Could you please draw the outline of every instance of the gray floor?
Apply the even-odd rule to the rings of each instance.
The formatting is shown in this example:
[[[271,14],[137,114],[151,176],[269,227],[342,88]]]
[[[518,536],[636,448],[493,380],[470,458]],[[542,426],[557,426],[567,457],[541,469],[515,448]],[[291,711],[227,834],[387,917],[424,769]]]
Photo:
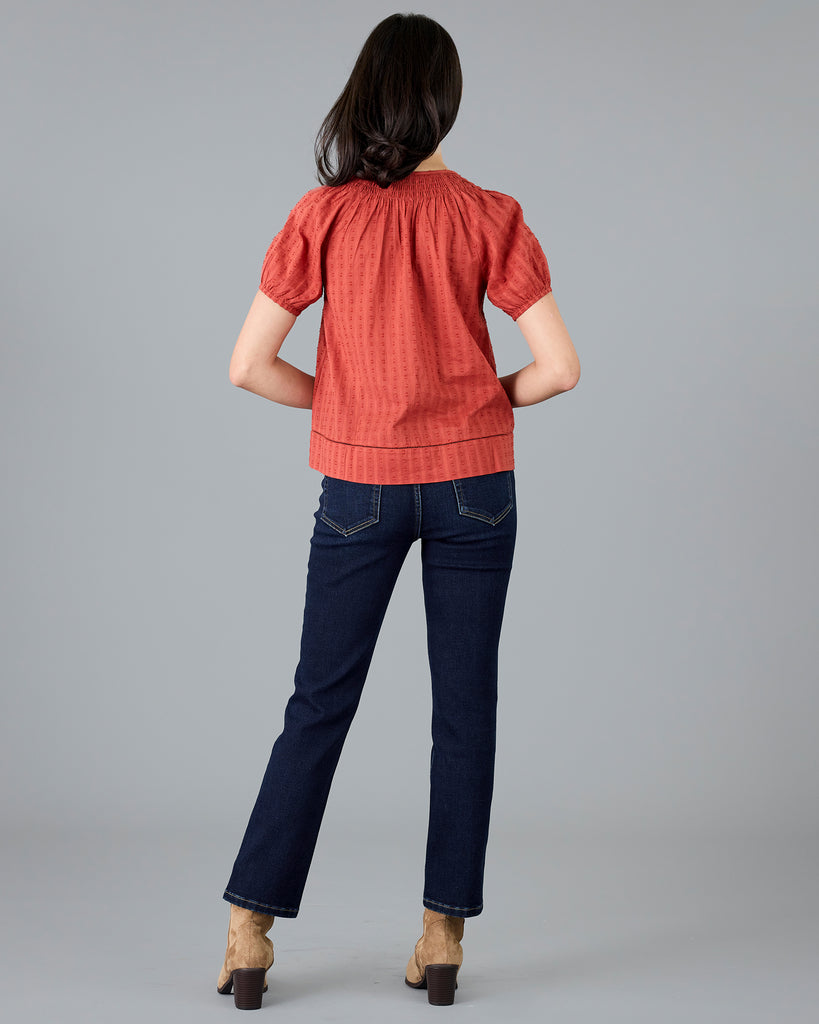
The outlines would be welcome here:
[[[813,1022],[819,1002],[819,900],[816,838],[613,837],[521,830],[495,823],[490,840],[483,915],[465,921],[464,961],[450,1017],[486,1022],[500,1020],[645,1023]],[[229,907],[221,898],[237,837],[224,829],[164,828],[124,831],[99,826],[57,832],[29,828],[4,832],[3,1018],[8,1021],[198,1021],[237,1019],[232,997],[217,994],[215,984],[225,950]],[[271,932],[276,958],[258,1019],[286,1014],[287,1021],[413,1021],[444,1012],[403,983],[404,969],[420,930],[423,841],[390,827],[371,833],[352,823],[322,833],[298,919],[277,919]]]

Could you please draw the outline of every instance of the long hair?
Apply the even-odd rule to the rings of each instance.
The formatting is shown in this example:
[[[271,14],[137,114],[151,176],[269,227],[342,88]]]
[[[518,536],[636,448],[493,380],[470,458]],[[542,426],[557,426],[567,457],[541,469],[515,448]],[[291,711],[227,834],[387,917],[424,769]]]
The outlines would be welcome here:
[[[422,14],[396,13],[379,22],[365,41],[345,87],[320,126],[314,147],[319,180],[324,185],[341,185],[356,177],[372,180],[383,187],[410,174],[419,163],[434,153],[455,122],[462,94],[462,75],[457,49],[448,32],[434,20]],[[331,171],[330,154],[335,145],[338,159],[336,169]]]

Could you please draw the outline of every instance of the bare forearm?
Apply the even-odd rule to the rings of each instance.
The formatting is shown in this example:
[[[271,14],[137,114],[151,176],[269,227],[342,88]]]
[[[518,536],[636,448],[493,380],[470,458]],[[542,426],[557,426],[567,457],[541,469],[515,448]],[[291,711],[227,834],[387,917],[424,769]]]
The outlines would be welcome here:
[[[314,376],[301,370],[277,356],[273,362],[253,365],[244,371],[236,381],[237,386],[277,403],[298,408],[312,408]]]
[[[520,407],[535,404],[571,389],[576,381],[571,383],[566,376],[547,372],[533,362],[512,373],[499,378],[513,407]]]

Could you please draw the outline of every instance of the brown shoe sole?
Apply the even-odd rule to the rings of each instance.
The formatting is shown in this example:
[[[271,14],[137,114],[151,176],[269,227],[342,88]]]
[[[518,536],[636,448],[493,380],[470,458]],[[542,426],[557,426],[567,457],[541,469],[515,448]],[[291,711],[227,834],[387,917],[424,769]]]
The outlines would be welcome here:
[[[405,976],[405,983],[414,988],[428,988],[428,1003],[434,1005],[450,1005],[454,1003],[454,991],[458,988],[457,975],[460,964],[428,964],[420,981],[413,983]]]

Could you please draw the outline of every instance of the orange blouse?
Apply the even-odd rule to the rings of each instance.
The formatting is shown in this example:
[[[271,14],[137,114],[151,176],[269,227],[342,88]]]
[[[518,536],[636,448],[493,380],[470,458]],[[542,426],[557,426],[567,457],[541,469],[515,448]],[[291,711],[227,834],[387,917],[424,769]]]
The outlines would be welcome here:
[[[417,483],[442,481],[514,468],[514,410],[499,380],[483,308],[484,295],[514,320],[551,289],[550,269],[539,242],[525,222],[520,204],[508,194],[481,188],[451,169],[416,171],[384,188],[369,180],[354,179],[342,185],[313,187],[296,203],[264,256],[259,287],[268,297],[296,316],[324,295],[316,359],[308,465],[326,475],[363,483]]]

